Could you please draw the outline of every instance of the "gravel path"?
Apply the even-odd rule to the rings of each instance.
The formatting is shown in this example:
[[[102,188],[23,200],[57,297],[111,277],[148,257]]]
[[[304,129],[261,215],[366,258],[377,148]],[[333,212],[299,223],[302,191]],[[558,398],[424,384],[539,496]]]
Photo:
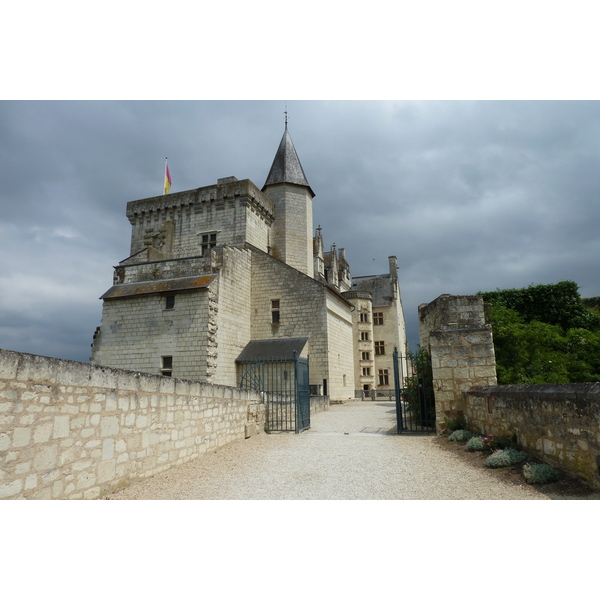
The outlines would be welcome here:
[[[311,415],[311,429],[298,435],[292,433],[262,434],[217,450],[189,463],[130,486],[106,497],[112,499],[278,500],[366,500],[437,499],[441,500],[480,499],[507,500],[548,500],[547,496],[528,486],[517,487],[497,481],[487,471],[474,468],[434,444],[433,436],[395,435],[395,406],[393,402],[351,402],[343,405],[332,405],[329,411]]]

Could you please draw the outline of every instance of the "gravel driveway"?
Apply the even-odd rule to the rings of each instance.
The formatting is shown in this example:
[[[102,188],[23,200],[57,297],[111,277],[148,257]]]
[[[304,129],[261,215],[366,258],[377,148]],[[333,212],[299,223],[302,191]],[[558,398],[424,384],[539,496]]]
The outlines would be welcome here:
[[[295,500],[400,500],[404,499],[475,500],[548,500],[547,496],[526,485],[520,487],[499,482],[484,470],[474,468],[434,444],[434,436],[395,435],[395,406],[393,402],[351,402],[343,405],[332,405],[329,411],[311,415],[311,429],[298,435],[292,433],[262,434],[220,449],[191,462],[130,486],[106,497],[112,499],[128,499]]]

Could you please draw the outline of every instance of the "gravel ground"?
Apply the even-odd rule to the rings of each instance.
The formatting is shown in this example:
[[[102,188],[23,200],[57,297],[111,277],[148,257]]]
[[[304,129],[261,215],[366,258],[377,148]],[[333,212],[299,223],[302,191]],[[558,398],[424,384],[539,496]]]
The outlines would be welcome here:
[[[311,429],[298,435],[292,433],[262,434],[217,450],[191,462],[130,486],[106,497],[107,499],[206,500],[427,500],[548,500],[548,496],[527,485],[519,486],[498,481],[488,473],[467,464],[434,444],[434,436],[395,435],[395,406],[393,402],[351,402],[343,405],[332,405],[329,411],[311,415]]]

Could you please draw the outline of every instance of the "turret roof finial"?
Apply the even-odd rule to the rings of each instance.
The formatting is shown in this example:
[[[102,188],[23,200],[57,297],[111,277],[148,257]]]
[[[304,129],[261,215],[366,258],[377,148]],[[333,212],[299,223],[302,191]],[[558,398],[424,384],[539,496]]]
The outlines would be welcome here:
[[[287,130],[288,119],[287,114],[288,116],[287,110],[287,106],[286,104],[286,109],[284,113],[285,115],[285,130]]]

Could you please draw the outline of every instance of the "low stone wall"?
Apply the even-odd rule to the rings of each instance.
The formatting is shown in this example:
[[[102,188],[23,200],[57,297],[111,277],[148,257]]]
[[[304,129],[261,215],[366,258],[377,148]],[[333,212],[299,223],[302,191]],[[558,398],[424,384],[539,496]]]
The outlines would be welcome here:
[[[310,395],[310,410],[312,414],[329,410],[330,406],[330,398],[327,396],[318,396]]]
[[[143,479],[196,458],[216,448],[247,437],[249,433],[264,431],[265,409],[258,392],[95,366],[89,364],[0,350],[0,498],[27,499],[94,499],[134,481]]]
[[[518,385],[474,387],[464,394],[464,402],[462,409],[467,420],[467,428],[476,433],[515,436],[519,445],[528,452],[550,464],[586,481],[594,487],[600,490],[600,383],[542,385]]]

